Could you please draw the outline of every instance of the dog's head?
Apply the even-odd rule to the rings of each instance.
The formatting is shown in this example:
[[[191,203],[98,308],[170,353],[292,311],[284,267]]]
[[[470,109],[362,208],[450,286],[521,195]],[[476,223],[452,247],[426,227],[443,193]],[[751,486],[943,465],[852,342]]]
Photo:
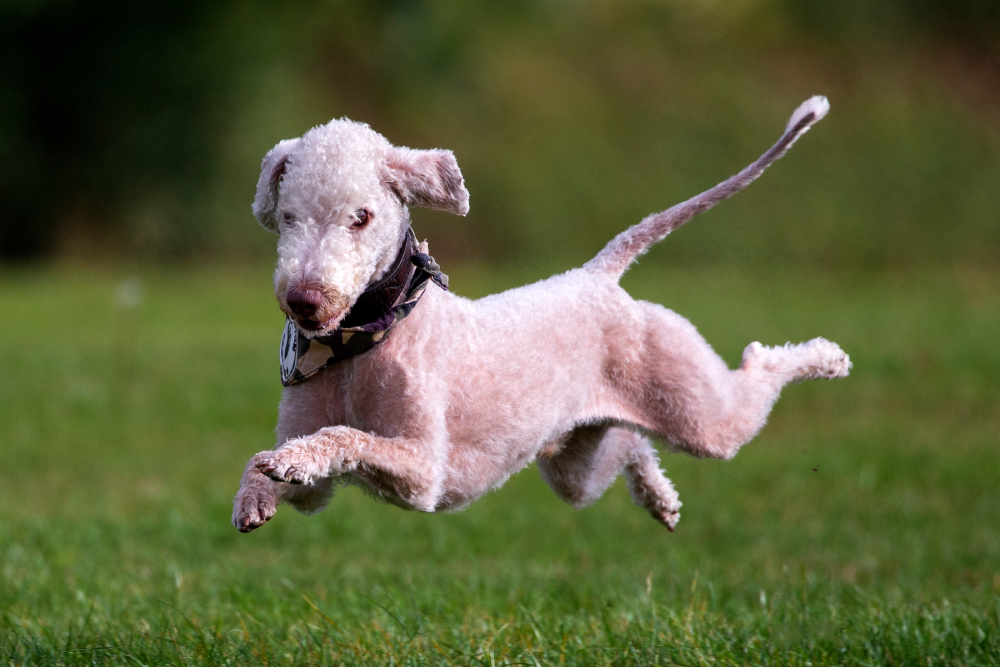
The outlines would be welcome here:
[[[366,287],[387,272],[404,240],[409,220],[406,206],[414,205],[466,215],[469,196],[453,153],[445,150],[416,150],[394,146],[366,125],[342,118],[311,130],[299,138],[279,142],[264,158],[252,211],[260,224],[278,235],[278,260],[274,278],[275,292],[281,308],[307,337],[321,336],[336,328]]]

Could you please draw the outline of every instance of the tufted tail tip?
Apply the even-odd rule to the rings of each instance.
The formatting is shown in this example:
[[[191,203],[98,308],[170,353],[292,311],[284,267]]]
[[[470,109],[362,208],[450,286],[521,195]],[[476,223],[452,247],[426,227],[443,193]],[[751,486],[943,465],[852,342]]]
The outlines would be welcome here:
[[[829,100],[824,96],[820,95],[816,95],[803,102],[795,111],[790,118],[786,127],[786,133],[792,130],[804,120],[811,116],[807,123],[810,125],[820,120],[826,116],[830,108]]]

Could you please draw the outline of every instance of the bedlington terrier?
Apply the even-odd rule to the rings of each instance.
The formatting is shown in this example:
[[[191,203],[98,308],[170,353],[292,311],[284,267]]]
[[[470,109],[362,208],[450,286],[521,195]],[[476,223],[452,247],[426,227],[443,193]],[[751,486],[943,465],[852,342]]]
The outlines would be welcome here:
[[[779,141],[748,168],[711,189],[625,230],[580,269],[473,302],[447,291],[445,277],[411,232],[407,206],[422,206],[465,216],[470,198],[452,151],[397,148],[367,126],[343,118],[276,145],[265,157],[252,211],[261,225],[278,235],[274,290],[287,322],[281,353],[284,390],[279,409],[276,448],[256,454],[247,465],[234,504],[233,523],[242,532],[252,531],[271,519],[280,503],[310,514],[326,506],[337,484],[357,484],[378,498],[402,507],[428,512],[462,508],[534,461],[555,493],[576,508],[592,503],[623,473],[634,501],[672,531],[679,519],[680,499],[661,469],[650,438],[697,457],[730,458],[761,429],[783,386],[796,381],[847,376],[852,363],[839,346],[820,337],[802,344],[771,347],[750,343],[737,370],[730,370],[689,321],[662,306],[632,299],[618,283],[633,260],[684,222],[750,184],[829,110],[826,99],[817,95],[797,108]]]

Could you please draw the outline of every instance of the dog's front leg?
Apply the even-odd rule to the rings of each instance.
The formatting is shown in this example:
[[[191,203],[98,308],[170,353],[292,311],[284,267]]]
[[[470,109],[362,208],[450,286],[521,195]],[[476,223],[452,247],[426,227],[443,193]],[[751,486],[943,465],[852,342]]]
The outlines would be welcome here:
[[[241,532],[248,533],[260,527],[274,516],[280,497],[280,491],[279,484],[262,474],[251,459],[246,468],[240,484],[240,488],[234,500],[232,523]]]
[[[310,485],[330,476],[349,475],[363,482],[379,495],[410,508],[426,511],[434,511],[441,493],[440,466],[434,465],[431,448],[417,440],[402,438],[384,438],[344,426],[325,427],[311,435],[289,440],[276,450],[258,453],[251,461],[251,465],[272,480],[285,483]]]

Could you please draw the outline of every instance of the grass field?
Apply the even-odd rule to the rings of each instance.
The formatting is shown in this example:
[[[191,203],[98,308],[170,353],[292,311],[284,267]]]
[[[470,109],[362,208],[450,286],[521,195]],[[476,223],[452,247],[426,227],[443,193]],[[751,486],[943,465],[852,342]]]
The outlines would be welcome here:
[[[841,276],[801,269],[767,273],[714,269],[667,271],[643,264],[625,278],[632,294],[667,304],[692,320],[731,365],[749,340],[777,343],[824,335],[842,344],[856,364],[851,379],[788,387],[763,433],[731,462],[699,461],[676,455],[662,460],[685,502],[677,532],[670,534],[631,503],[620,481],[595,506],[579,512],[561,503],[529,468],[461,514],[423,515],[377,504],[353,489],[340,491],[327,511],[309,519],[282,507],[274,521],[250,536],[229,526],[230,502],[247,457],[270,446],[278,398],[277,345],[283,320],[271,298],[268,267],[141,273],[141,284],[112,269],[27,270],[0,274],[0,658],[0,664],[140,665],[182,664],[735,665],[1000,665],[1000,274],[950,271]],[[457,292],[475,296],[544,276],[543,271],[449,269]]]

